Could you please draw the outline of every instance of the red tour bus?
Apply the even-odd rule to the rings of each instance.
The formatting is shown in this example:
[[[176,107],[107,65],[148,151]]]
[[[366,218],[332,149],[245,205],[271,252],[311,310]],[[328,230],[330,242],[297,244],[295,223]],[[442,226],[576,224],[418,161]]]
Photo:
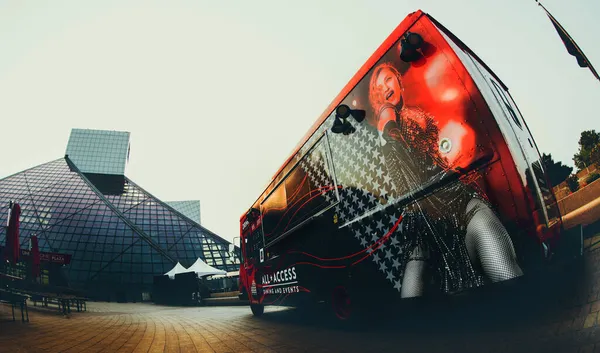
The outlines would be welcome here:
[[[320,302],[330,303],[339,319],[349,318],[354,309],[376,301],[388,304],[403,298],[449,295],[485,285],[515,279],[544,267],[569,249],[568,258],[581,254],[581,235],[566,237],[554,196],[540,160],[540,154],[521,113],[502,82],[466,45],[428,14],[418,11],[408,15],[360,69],[313,126],[258,199],[240,219],[242,262],[240,270],[240,296],[249,299],[252,313],[262,315],[265,305],[297,305]]]

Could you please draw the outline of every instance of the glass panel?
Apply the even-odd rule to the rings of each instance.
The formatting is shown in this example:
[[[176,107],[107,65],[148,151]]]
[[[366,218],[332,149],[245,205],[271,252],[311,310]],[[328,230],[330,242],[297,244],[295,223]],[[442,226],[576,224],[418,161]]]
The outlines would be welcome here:
[[[328,160],[329,153],[326,135],[325,135],[300,159],[298,164],[285,176],[283,180],[261,204],[262,221],[265,240],[267,244],[327,208],[337,203],[337,192]]]
[[[115,291],[129,290],[133,284],[146,286],[148,291],[153,282],[153,276],[163,274],[173,267],[172,261],[155,249],[108,206],[78,173],[70,169],[65,159],[59,159],[0,180],[0,224],[5,224],[9,201],[17,201],[22,207],[20,234],[21,247],[27,249],[31,235],[38,235],[41,252],[53,252],[71,255],[71,263],[63,268],[70,287],[87,290],[92,294],[105,298]],[[121,190],[107,187],[109,193],[102,196],[173,258],[189,266],[199,257],[206,260],[202,247],[209,244],[226,248],[228,243],[200,226],[194,221],[177,214],[125,177]],[[239,265],[239,258],[232,261],[221,252],[213,252],[218,258],[219,268],[226,270],[236,269]],[[85,175],[88,179],[93,178],[94,185],[105,187],[114,181],[110,176],[108,182],[100,175]],[[5,244],[5,228],[0,226],[0,246]],[[214,263],[211,254],[208,263]]]

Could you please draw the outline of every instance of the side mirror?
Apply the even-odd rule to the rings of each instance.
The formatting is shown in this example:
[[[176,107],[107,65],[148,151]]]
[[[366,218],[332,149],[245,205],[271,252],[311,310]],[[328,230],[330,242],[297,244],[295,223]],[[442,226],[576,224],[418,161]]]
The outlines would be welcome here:
[[[334,123],[331,129],[332,132],[337,134],[342,133],[346,135],[355,131],[354,127],[347,120],[336,117],[334,121]]]
[[[422,48],[424,43],[423,39],[419,34],[412,32],[407,32],[405,36],[401,40],[401,50],[400,57],[402,61],[409,62],[413,62],[418,60],[424,56],[418,51]]]
[[[260,212],[258,209],[254,208],[250,208],[248,212],[246,214],[246,218],[247,218],[249,222],[253,222],[255,220],[260,216]]]
[[[233,253],[235,249],[235,245],[233,244],[229,244],[228,252],[231,253]]]
[[[345,135],[348,135],[356,131],[352,124],[347,120],[351,115],[356,122],[360,123],[365,119],[366,113],[364,110],[352,109],[345,104],[341,104],[336,108],[335,115],[335,119],[331,131],[337,134],[341,133]]]
[[[355,120],[356,121],[360,123],[361,122],[365,119],[366,113],[364,110],[356,109],[352,109],[348,106],[344,104],[340,104],[336,109],[335,114],[336,112],[336,117],[345,121],[348,117],[352,116]]]

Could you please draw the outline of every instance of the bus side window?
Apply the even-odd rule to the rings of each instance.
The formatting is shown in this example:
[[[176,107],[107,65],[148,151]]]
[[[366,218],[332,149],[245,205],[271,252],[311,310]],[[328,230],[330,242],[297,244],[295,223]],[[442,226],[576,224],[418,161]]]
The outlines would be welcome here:
[[[515,112],[503,91],[496,82],[492,79],[490,79],[490,81],[501,99],[503,102],[506,108],[510,114],[514,122],[521,130],[523,129],[521,124]]]

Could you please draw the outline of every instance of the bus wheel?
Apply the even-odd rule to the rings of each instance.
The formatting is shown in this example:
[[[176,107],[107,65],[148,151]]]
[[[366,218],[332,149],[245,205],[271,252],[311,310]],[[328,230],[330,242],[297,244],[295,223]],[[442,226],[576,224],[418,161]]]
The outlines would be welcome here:
[[[264,305],[262,304],[251,304],[250,307],[253,314],[253,315],[258,317],[262,315],[264,312]]]
[[[332,298],[332,305],[335,315],[341,320],[346,320],[350,319],[352,312],[352,303],[351,298],[347,290],[344,286],[338,286],[333,289]]]

